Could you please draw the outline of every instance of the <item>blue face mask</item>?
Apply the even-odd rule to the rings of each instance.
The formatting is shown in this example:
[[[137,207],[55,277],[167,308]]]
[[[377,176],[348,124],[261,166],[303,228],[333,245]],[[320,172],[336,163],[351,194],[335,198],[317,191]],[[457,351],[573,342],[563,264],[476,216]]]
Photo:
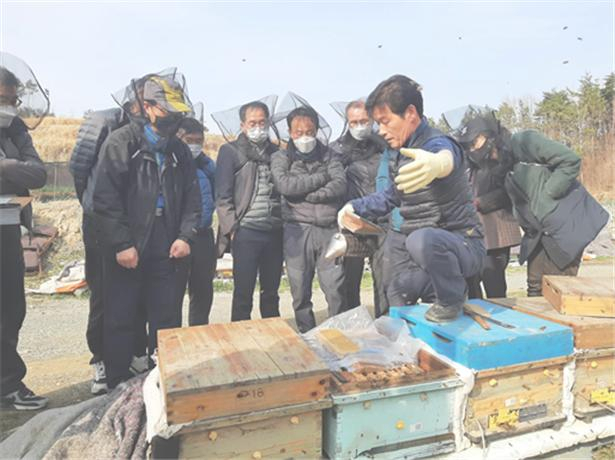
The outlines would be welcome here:
[[[168,142],[168,138],[162,136],[154,131],[152,125],[148,123],[144,127],[144,134],[146,139],[148,143],[151,147],[154,152],[165,152]]]

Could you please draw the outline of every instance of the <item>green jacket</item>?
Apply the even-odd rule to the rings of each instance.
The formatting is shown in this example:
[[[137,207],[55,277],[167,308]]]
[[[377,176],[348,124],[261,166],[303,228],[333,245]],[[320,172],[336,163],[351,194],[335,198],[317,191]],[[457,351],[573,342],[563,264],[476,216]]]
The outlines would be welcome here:
[[[574,151],[562,144],[547,138],[538,132],[531,130],[527,130],[512,135],[511,141],[514,160],[513,170],[515,183],[524,191],[529,201],[530,209],[536,217],[540,221],[556,207],[558,202],[573,185],[580,172],[581,159]]]

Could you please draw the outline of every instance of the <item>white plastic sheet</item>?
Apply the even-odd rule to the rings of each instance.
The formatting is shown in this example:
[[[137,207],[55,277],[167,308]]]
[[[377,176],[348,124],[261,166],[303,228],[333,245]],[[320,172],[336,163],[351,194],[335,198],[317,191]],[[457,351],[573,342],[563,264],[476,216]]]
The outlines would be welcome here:
[[[366,307],[361,306],[337,315],[328,319],[319,326],[303,334],[303,338],[317,355],[328,365],[331,370],[352,370],[357,363],[370,364],[387,367],[394,367],[406,364],[416,364],[418,352],[422,346],[422,342],[409,336],[405,324],[402,320],[383,316],[374,321]],[[325,329],[337,329],[341,331],[351,340],[358,345],[359,351],[344,356],[340,356],[326,349],[318,337],[319,333]]]

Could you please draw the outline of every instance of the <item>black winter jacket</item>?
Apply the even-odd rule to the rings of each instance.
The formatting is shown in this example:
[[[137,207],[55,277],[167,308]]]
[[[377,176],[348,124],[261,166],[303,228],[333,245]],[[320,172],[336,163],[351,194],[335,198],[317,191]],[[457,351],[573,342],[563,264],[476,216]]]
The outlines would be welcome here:
[[[157,201],[161,189],[165,200],[164,217],[167,230],[170,238],[191,242],[200,221],[201,208],[200,191],[193,159],[188,147],[176,137],[170,139],[166,148],[165,163],[160,173],[155,157],[143,135],[143,128],[135,121],[110,133],[103,145],[100,154],[100,163],[96,173],[93,200],[94,217],[100,234],[103,246],[115,253],[134,246],[141,253],[146,245],[154,223]]]
[[[328,227],[334,225],[337,219],[337,212],[343,204],[347,191],[347,181],[343,166],[340,161],[334,158],[334,152],[319,142],[313,151],[306,155],[298,153],[291,142],[286,150],[281,150],[275,153],[272,158],[272,172],[274,183],[282,196],[282,218],[284,222],[306,223],[324,227]]]
[[[77,136],[77,140],[71,156],[69,166],[74,182],[76,194],[85,211],[91,211],[91,198],[92,190],[90,190],[89,197],[84,200],[83,196],[86,189],[91,178],[95,176],[95,171],[98,161],[98,155],[102,145],[109,133],[122,126],[128,123],[128,119],[124,116],[124,112],[119,108],[114,108],[93,112],[87,115],[81,125]]]
[[[337,158],[343,165],[346,173],[347,181],[347,192],[346,201],[366,196],[376,191],[376,179],[381,155],[386,147],[386,141],[379,136],[375,134],[362,141],[357,141],[348,132],[330,146],[335,153]]]
[[[44,165],[34,147],[26,126],[20,118],[16,117],[9,127],[0,129],[0,194],[10,194],[20,196],[29,196],[29,189],[42,188],[46,184],[47,175]],[[30,204],[22,210],[21,217],[22,224],[30,229],[32,221],[32,210]]]

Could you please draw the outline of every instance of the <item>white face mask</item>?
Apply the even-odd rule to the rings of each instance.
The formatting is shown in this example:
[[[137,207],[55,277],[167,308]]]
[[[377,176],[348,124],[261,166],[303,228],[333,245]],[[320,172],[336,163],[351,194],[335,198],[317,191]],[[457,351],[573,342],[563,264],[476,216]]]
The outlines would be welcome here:
[[[357,140],[361,141],[367,138],[372,132],[372,128],[370,124],[363,125],[359,125],[355,127],[349,127],[349,131],[352,137]]]
[[[202,150],[202,145],[200,144],[188,144],[188,146],[192,154],[193,158],[195,158],[195,159],[201,154]]]
[[[304,135],[297,139],[293,139],[293,143],[298,151],[304,154],[310,153],[316,146],[317,141],[315,137],[309,136]]]
[[[17,115],[17,108],[13,106],[9,105],[2,105],[0,108],[0,128],[7,128],[11,125],[13,120]]]
[[[259,144],[263,143],[264,141],[268,139],[268,131],[266,127],[260,127],[256,126],[258,127],[249,128],[246,133],[246,135],[250,141],[254,143]]]

